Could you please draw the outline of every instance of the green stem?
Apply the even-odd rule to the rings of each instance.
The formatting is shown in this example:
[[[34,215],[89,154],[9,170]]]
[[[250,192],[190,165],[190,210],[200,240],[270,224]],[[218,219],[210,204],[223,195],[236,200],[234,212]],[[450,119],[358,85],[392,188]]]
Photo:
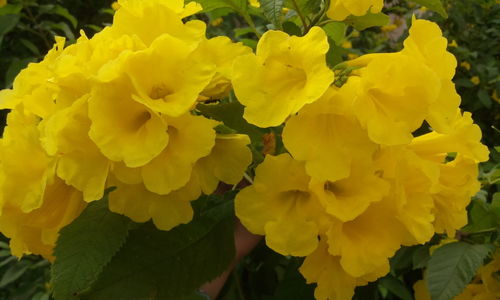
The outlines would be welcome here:
[[[241,13],[240,11],[240,13],[252,29],[252,30],[260,40],[261,37],[261,35],[258,31],[253,20],[249,14],[247,13]]]
[[[296,0],[292,0],[292,3],[295,9],[295,10],[299,16],[300,19],[304,27],[304,34],[307,33],[308,29],[308,26],[306,20],[304,16],[299,8],[298,4],[297,4]]]
[[[233,272],[233,276],[236,284],[236,287],[238,294],[240,300],[245,300],[244,294],[242,289],[240,281],[237,273],[235,269]]]

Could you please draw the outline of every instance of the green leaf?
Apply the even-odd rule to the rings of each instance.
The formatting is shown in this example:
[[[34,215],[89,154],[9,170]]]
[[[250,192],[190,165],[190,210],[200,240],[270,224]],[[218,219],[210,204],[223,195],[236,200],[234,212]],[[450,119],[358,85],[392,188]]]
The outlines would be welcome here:
[[[438,13],[439,14],[443,17],[448,19],[448,15],[442,4],[441,0],[412,0],[412,1]]]
[[[490,206],[486,203],[480,200],[474,199],[472,203],[472,207],[469,214],[470,219],[469,223],[463,230],[467,232],[473,232],[488,229],[500,225],[498,218],[492,210],[491,212]]]
[[[27,271],[29,267],[29,262],[28,264],[26,261],[22,261],[11,265],[3,275],[0,281],[0,289],[5,287],[18,279]]]
[[[91,300],[107,299],[150,299],[177,300],[195,291],[204,283],[213,279],[224,271],[235,255],[233,233],[234,223],[232,201],[226,201],[207,210],[194,218],[191,223],[179,226],[169,231],[159,231],[150,221],[135,230],[131,231],[126,243],[105,269],[88,295]],[[207,202],[212,198],[208,197]]]
[[[415,270],[417,269],[426,268],[429,260],[430,258],[429,246],[425,245],[423,245],[418,247],[418,248],[413,254],[412,260],[413,264],[413,269]]]
[[[482,89],[480,89],[477,94],[477,96],[480,101],[485,107],[489,109],[491,108],[493,104],[492,100],[486,90]]]
[[[263,131],[255,125],[250,124],[243,119],[244,106],[237,102],[231,102],[233,103],[213,104],[198,104],[197,109],[205,116],[223,122],[227,126],[232,129],[236,130],[237,132],[249,135],[253,143],[258,143],[262,142],[262,137]]]
[[[345,37],[346,27],[345,23],[339,22],[331,22],[327,24],[323,27],[323,28],[329,38],[334,41],[336,45],[340,45],[340,44],[344,38]]]
[[[313,13],[318,12],[321,6],[321,0],[287,0],[286,3],[286,7],[287,7],[294,10],[300,10],[301,13],[306,16]],[[295,5],[296,3],[297,7]]]
[[[76,28],[78,23],[77,19],[65,8],[59,5],[54,5],[48,4],[50,5],[41,5],[39,10],[40,14],[51,14],[58,15],[64,18],[70,22],[74,29],[75,28]]]
[[[196,2],[200,4],[203,8],[202,12],[207,12],[220,8],[230,8],[237,12],[241,14],[246,12],[248,7],[248,3],[247,0],[192,0],[186,2]]]
[[[0,8],[0,16],[12,14],[18,14],[20,13],[22,9],[22,5],[20,4],[8,4]]]
[[[86,290],[97,280],[98,276],[125,242],[131,222],[128,218],[109,211],[107,196],[104,199],[91,203],[74,222],[62,229],[55,250],[55,255],[56,259],[52,268],[52,277],[54,288],[54,295],[56,299],[72,299],[73,295],[78,294]]]
[[[284,4],[284,0],[260,0],[261,8],[265,17],[273,24],[278,28],[281,28],[282,11]]]
[[[7,14],[9,15],[1,15],[0,18],[0,39],[6,34],[16,27],[20,19],[20,15],[11,14]]]
[[[353,26],[356,30],[361,31],[368,28],[378,26],[382,26],[387,25],[390,21],[390,17],[382,13],[378,13],[374,14],[369,12],[368,14],[361,16],[354,16],[352,15],[347,18],[344,22],[349,25]]]
[[[476,274],[477,270],[483,263],[493,249],[489,245],[479,244],[471,244],[463,242],[455,242],[443,246],[435,250],[430,259],[428,264],[427,277],[427,284],[432,300],[450,300],[462,292]]]
[[[282,23],[283,32],[284,31],[290,35],[301,36],[302,34],[302,30],[298,25],[293,22],[289,21]]]
[[[405,300],[412,300],[413,298],[411,293],[405,285],[404,283],[394,277],[390,275],[387,276],[379,280],[379,284],[386,288],[389,292],[396,296],[398,296],[398,299]]]
[[[40,52],[36,45],[31,42],[31,41],[26,39],[20,38],[19,41],[20,42],[29,50],[33,53],[31,54],[37,55],[35,56],[40,56]]]

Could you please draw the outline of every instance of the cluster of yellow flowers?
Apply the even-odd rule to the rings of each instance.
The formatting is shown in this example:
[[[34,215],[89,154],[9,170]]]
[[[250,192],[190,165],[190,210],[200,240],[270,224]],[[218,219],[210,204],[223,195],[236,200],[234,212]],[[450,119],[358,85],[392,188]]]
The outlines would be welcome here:
[[[480,267],[477,275],[469,285],[465,289],[462,293],[455,297],[454,300],[495,300],[500,298],[500,286],[498,283],[497,273],[500,268],[500,251],[497,250],[492,261],[485,265]],[[413,288],[415,292],[415,300],[432,300],[426,285],[426,279],[418,281],[414,284]]]
[[[35,253],[52,259],[52,251],[60,229],[74,220],[89,202],[101,199],[106,187],[117,187],[109,196],[109,207],[111,211],[123,214],[138,222],[152,220],[159,229],[166,230],[192,219],[193,212],[190,203],[203,193],[212,194],[220,181],[237,184],[251,161],[250,140],[246,135],[233,134],[227,135],[217,134],[215,127],[220,123],[195,114],[193,110],[199,100],[225,96],[231,90],[232,60],[253,50],[224,37],[205,38],[205,24],[200,21],[183,22],[182,19],[201,10],[201,6],[195,3],[184,4],[184,0],[121,0],[112,25],[90,39],[83,34],[76,43],[64,48],[64,39],[58,39],[56,45],[40,63],[30,64],[15,80],[13,89],[0,91],[0,108],[11,109],[0,147],[0,231],[11,239],[12,254]]]
[[[268,32],[260,39],[256,54],[249,54],[235,60],[233,86],[238,99],[246,106],[244,118],[261,127],[280,125],[284,121],[283,142],[289,153],[267,157],[257,168],[253,185],[242,190],[235,198],[236,214],[251,232],[264,235],[268,246],[281,254],[306,257],[300,270],[309,283],[317,283],[316,299],[351,299],[355,288],[385,275],[389,270],[389,260],[400,247],[426,243],[437,232],[452,235],[467,222],[466,207],[479,188],[477,163],[488,160],[488,148],[481,144],[481,129],[473,123],[470,113],[459,111],[460,98],[451,80],[457,64],[453,55],[446,50],[448,44],[437,25],[428,21],[415,19],[402,52],[365,55],[346,63],[345,67],[353,70],[347,78],[336,78],[347,82],[339,88],[332,84],[335,75],[325,65],[325,54],[328,48],[325,33],[316,27],[303,37],[288,37],[282,32]]]

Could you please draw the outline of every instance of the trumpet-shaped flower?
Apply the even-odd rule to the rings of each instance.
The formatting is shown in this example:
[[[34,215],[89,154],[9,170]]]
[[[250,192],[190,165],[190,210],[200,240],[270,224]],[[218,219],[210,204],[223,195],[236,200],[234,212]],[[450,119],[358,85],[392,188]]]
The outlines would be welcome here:
[[[388,265],[384,265],[381,269],[377,270],[373,273],[362,277],[353,277],[345,271],[340,263],[340,257],[329,254],[327,245],[325,241],[321,240],[317,248],[314,252],[307,256],[299,270],[306,279],[308,283],[317,283],[314,295],[317,300],[351,300],[354,294],[354,289],[358,286],[365,285],[366,283],[384,275],[389,271]]]
[[[196,13],[203,8],[195,2],[191,2],[184,6],[184,0],[171,0],[167,1],[161,0],[144,1],[140,0],[121,0],[117,2],[122,6],[115,14],[112,27],[116,34],[120,35],[125,34],[138,36],[148,47],[155,40],[162,35],[166,33],[181,39],[193,41],[200,41],[204,38],[206,26],[204,22],[198,20],[190,21],[184,24],[181,19]]]
[[[468,111],[461,114],[459,110],[455,110],[457,116],[452,124],[451,131],[446,134],[432,132],[415,138],[411,143],[410,148],[419,155],[431,159],[436,156],[446,156],[447,153],[452,153],[456,152],[465,157],[473,160],[477,162],[483,162],[488,160],[489,152],[487,147],[481,143],[481,139],[482,135],[481,130],[478,125],[474,124],[470,113]]]
[[[359,92],[354,101],[354,110],[363,127],[367,129],[369,136],[374,142],[385,145],[409,144],[412,139],[412,132],[419,128],[429,113],[430,106],[435,101],[440,89],[440,81],[436,74],[429,68],[408,56],[397,53],[392,54],[383,54],[374,56],[365,68],[359,70],[360,75],[359,84]]]
[[[306,104],[316,101],[327,89],[333,81],[334,76],[332,71],[326,66],[325,55],[329,47],[325,33],[320,27],[314,27],[303,37],[290,36],[282,31],[268,31],[261,38],[257,47],[256,55],[252,54],[240,56],[235,61],[232,81],[235,93],[239,100],[245,107],[244,117],[247,121],[260,127],[279,126],[288,116],[297,112]]]
[[[305,162],[307,173],[319,181],[335,181],[349,176],[352,160],[365,160],[369,161],[377,147],[376,143],[371,142],[366,133],[353,115],[349,104],[355,96],[355,91],[349,83],[339,89],[331,87],[322,98],[314,103],[306,105],[297,115],[291,117],[287,122],[283,132],[283,142],[295,159]]]
[[[212,194],[216,189],[219,181],[229,184],[235,185],[241,180],[246,169],[252,161],[252,154],[247,145],[251,144],[248,135],[234,134],[228,135],[217,135],[215,145],[212,149],[210,155],[202,158],[196,162],[194,170],[202,189],[205,194]]]
[[[57,156],[57,175],[68,184],[73,186],[83,192],[84,200],[88,202],[101,199],[104,194],[105,185],[110,165],[109,161],[92,141],[88,135],[90,127],[90,121],[87,115],[87,101],[88,97],[85,96],[68,108],[56,112],[53,116],[42,123],[42,129],[43,133],[42,139],[45,150],[52,156]]]
[[[340,256],[340,263],[343,269],[350,275],[354,277],[360,277],[368,275],[383,269],[388,269],[389,260],[399,248],[404,237],[404,231],[397,217],[397,211],[393,203],[390,199],[387,198],[381,201],[373,203],[358,217],[348,222],[332,221],[330,228],[326,234],[328,239],[329,253],[335,256]]]
[[[111,178],[109,185],[117,188],[109,194],[109,209],[114,212],[125,215],[136,222],[145,222],[151,219],[158,229],[163,230],[169,230],[178,225],[188,223],[193,218],[193,212],[190,201],[197,199],[201,195],[201,190],[196,180],[192,180],[183,187],[166,195],[161,195],[148,191],[142,183],[130,185],[123,183],[118,180]]]
[[[333,0],[330,4],[329,10],[327,12],[327,16],[332,19],[337,21],[341,21],[347,18],[349,15],[360,16],[364,15],[368,13],[379,13],[382,9],[384,4],[382,0]]]
[[[268,155],[262,164],[257,167],[253,185],[245,188],[236,196],[235,203],[236,214],[246,228],[256,234],[265,234],[267,246],[284,255],[305,256],[314,251],[318,243],[318,236],[323,217],[321,206],[317,199],[309,190],[308,186],[310,178],[305,171],[304,164],[294,160],[286,153],[275,157]]]
[[[229,93],[231,89],[231,80],[233,76],[233,65],[234,61],[237,57],[249,54],[252,52],[251,48],[245,46],[240,43],[233,43],[228,37],[220,36],[201,42],[195,53],[200,56],[198,61],[211,62],[216,66],[216,71],[210,83],[205,88],[201,94],[205,97],[211,99],[220,99],[226,97]]]
[[[1,194],[4,201],[8,199],[16,204],[22,211],[26,213],[40,207],[43,203],[43,196],[47,185],[53,177],[55,172],[55,163],[54,159],[48,156],[42,147],[39,140],[40,136],[38,128],[39,118],[33,115],[23,113],[22,106],[18,106],[16,110],[12,111],[8,116],[0,151],[1,170],[3,179]]]
[[[6,236],[10,238],[10,247],[13,255],[20,257],[24,254],[28,254],[32,253],[41,255],[47,259],[54,260],[53,251],[58,235],[59,230],[73,221],[81,212],[85,207],[85,203],[82,199],[82,194],[72,187],[67,185],[60,179],[55,178],[50,182],[45,189],[41,206],[28,212],[23,212],[17,198],[7,198],[0,217],[0,231]]]
[[[113,81],[105,84],[97,84],[94,88],[88,104],[88,115],[92,123],[89,132],[90,137],[106,157],[113,161],[123,161],[128,167],[136,167],[144,165],[149,162],[160,153],[167,145],[169,138],[167,131],[168,125],[164,118],[153,112],[143,105],[132,99],[133,88],[128,78],[123,76]]]

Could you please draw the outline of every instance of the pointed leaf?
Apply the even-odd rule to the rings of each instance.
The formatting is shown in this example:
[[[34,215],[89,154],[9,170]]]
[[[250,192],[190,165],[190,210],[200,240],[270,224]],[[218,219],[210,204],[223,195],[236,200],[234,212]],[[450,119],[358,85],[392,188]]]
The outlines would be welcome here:
[[[450,300],[462,292],[464,288],[468,285],[475,275],[478,269],[483,263],[493,249],[489,245],[475,244],[475,245],[463,242],[455,242],[443,246],[435,250],[428,263],[427,280],[427,284],[430,293],[433,300]]]
[[[56,259],[52,268],[52,274],[54,289],[54,295],[56,299],[70,299],[90,287],[98,277],[104,267],[121,247],[124,243],[127,237],[129,225],[133,223],[126,217],[113,213],[108,210],[107,195],[105,199],[94,202],[89,205],[75,221],[62,229],[55,250]]]
[[[261,0],[260,2],[262,11],[263,11],[265,17],[273,24],[280,29],[281,25],[282,11],[284,3],[284,0]]]
[[[449,18],[448,17],[446,10],[445,10],[441,1],[442,0],[411,0],[414,2],[423,6],[424,6],[429,9],[435,11],[443,17],[445,18]]]
[[[130,232],[127,242],[106,268],[88,295],[91,300],[108,299],[150,299],[179,300],[197,290],[204,283],[213,279],[225,270],[234,257],[233,221],[232,214],[232,202],[225,202],[210,209],[194,219],[191,223],[179,226],[170,231],[161,231],[155,228],[153,224],[149,222]]]
[[[372,27],[379,26],[383,26],[388,24],[390,20],[389,16],[382,13],[372,14],[374,13],[369,13],[363,16],[349,16],[344,22],[349,25],[353,26],[356,30],[360,31]]]

